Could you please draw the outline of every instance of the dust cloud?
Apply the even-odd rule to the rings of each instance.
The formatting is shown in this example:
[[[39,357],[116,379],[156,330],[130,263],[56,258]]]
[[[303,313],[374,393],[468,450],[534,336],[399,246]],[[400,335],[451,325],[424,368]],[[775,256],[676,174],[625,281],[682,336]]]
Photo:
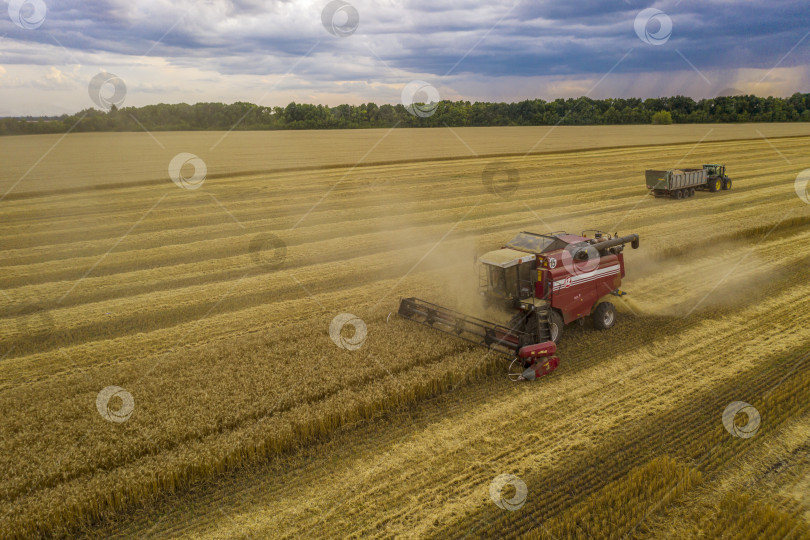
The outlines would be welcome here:
[[[616,303],[638,315],[674,316],[683,317],[709,310],[723,309],[751,303],[757,298],[767,294],[769,289],[785,278],[788,269],[776,265],[756,254],[750,243],[739,241],[726,241],[690,251],[682,255],[667,257],[653,257],[635,256],[626,260],[627,274],[622,287],[629,294]]]
[[[484,318],[489,317],[496,321],[508,320],[508,315],[491,309],[487,310],[479,293],[479,256],[488,251],[499,248],[500,244],[485,245],[477,234],[469,231],[469,223],[476,219],[478,208],[467,206],[435,211],[425,207],[425,191],[419,188],[420,181],[405,170],[400,174],[383,179],[375,177],[372,171],[360,173],[354,178],[363,193],[356,200],[364,206],[396,207],[398,211],[393,215],[373,219],[373,229],[366,231],[376,236],[375,243],[383,246],[384,257],[393,263],[393,269],[378,271],[370,268],[363,271],[372,273],[375,280],[403,280],[388,297],[393,298],[413,296],[474,316]],[[442,178],[436,178],[431,184],[431,196],[446,199],[456,188],[451,183],[445,184]],[[454,216],[448,219],[448,212]]]

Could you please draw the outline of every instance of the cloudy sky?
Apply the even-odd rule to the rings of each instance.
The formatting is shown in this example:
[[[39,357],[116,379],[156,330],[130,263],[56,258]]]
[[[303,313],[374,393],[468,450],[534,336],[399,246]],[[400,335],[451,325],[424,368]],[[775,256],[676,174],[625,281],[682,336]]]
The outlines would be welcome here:
[[[810,92],[810,7],[807,0],[676,0],[656,2],[637,0],[504,0],[345,0],[3,0],[0,22],[0,116],[73,113],[99,102],[88,88],[99,72],[112,73],[127,85],[123,104],[138,106],[162,102],[245,101],[273,106],[293,101],[336,105],[342,103],[400,103],[404,86],[416,79],[432,85],[442,99],[467,99],[473,101],[514,101],[528,98],[591,97],[651,97],[681,94],[699,98],[737,91],[762,95],[788,96],[797,91]],[[100,88],[106,99],[112,99],[115,88],[110,83]]]

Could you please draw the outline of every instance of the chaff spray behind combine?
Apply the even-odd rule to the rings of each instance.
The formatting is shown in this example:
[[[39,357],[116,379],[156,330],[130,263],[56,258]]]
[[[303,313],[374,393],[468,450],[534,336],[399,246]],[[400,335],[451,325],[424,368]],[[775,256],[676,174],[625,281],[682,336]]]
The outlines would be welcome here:
[[[540,234],[522,231],[502,248],[480,256],[479,293],[486,305],[499,307],[513,315],[507,325],[487,321],[416,298],[406,298],[401,301],[398,314],[402,317],[472,342],[513,358],[509,372],[513,380],[538,378],[555,370],[560,360],[554,355],[565,325],[574,321],[582,323],[589,317],[596,329],[609,329],[615,324],[615,307],[609,302],[601,301],[608,295],[623,295],[619,288],[625,273],[623,248],[629,242],[635,250],[639,245],[639,236],[635,234],[621,237],[594,230],[594,237],[564,233]]]

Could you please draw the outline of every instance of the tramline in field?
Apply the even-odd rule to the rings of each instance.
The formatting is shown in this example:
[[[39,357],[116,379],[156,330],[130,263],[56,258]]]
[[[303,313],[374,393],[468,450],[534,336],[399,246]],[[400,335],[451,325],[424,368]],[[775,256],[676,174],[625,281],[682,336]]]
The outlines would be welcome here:
[[[496,306],[514,313],[508,325],[485,321],[414,297],[402,299],[398,312],[400,316],[514,357],[509,369],[509,376],[514,380],[534,380],[551,372],[558,366],[559,358],[555,356],[557,343],[561,338],[564,325],[577,320],[582,325],[588,316],[596,329],[610,329],[615,323],[615,307],[609,302],[599,302],[607,295],[623,296],[619,288],[625,273],[623,249],[628,242],[635,250],[639,245],[639,236],[635,234],[622,237],[596,231],[591,239],[584,232],[580,236],[563,232],[544,234],[521,232],[502,248],[485,254],[479,258],[479,293],[487,305]]]

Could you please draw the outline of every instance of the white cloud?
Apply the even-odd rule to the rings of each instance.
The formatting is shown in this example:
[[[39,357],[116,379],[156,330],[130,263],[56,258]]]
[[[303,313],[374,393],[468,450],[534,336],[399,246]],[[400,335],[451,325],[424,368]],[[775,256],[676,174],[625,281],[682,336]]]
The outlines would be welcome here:
[[[593,92],[592,97],[643,97],[678,94],[707,98],[726,86],[783,96],[807,88],[807,39],[762,84],[756,82],[805,34],[809,13],[797,0],[785,0],[781,15],[756,2],[739,9],[721,0],[687,4],[672,11],[674,33],[665,47],[652,47],[638,40],[632,27],[636,9],[622,2],[604,3],[588,0],[515,4],[513,0],[435,2],[430,0],[351,0],[361,17],[357,33],[343,40],[326,32],[319,15],[327,0],[138,0],[65,0],[49,3],[48,19],[40,29],[28,32],[0,19],[0,35],[7,33],[0,51],[0,61],[9,73],[0,79],[2,101],[30,114],[73,112],[92,105],[87,94],[87,83],[101,68],[125,79],[128,89],[126,105],[187,101],[249,101],[278,106],[293,100],[327,103],[398,102],[402,85],[417,78],[434,84],[445,98],[495,101],[584,95],[608,71],[615,68]],[[710,82],[706,83],[676,52],[676,48],[696,65]],[[723,24],[704,32],[708,20],[722,20]]]

